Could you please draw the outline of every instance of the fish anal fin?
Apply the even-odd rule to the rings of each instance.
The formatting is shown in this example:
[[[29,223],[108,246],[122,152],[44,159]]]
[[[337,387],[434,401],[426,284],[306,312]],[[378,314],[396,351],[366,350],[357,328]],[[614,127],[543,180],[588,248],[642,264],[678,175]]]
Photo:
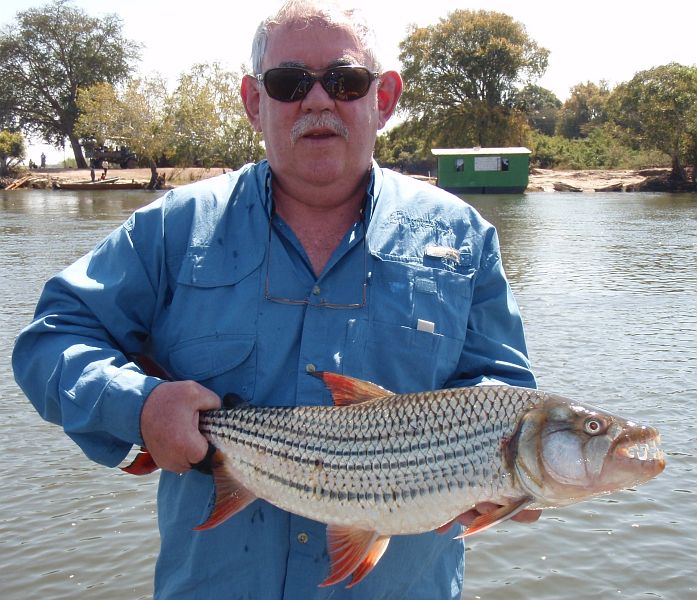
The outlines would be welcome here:
[[[347,527],[328,525],[327,530],[327,544],[331,563],[329,576],[319,585],[325,587],[338,583],[353,573],[353,578],[348,587],[355,585],[374,567],[386,549],[389,541],[389,537],[381,536],[373,531],[368,531]]]
[[[485,530],[513,517],[523,510],[532,503],[532,499],[528,497],[523,497],[509,504],[500,507],[492,511],[479,516],[473,520],[471,524],[461,533],[454,538],[460,539]]]
[[[207,530],[218,525],[245,508],[257,498],[233,477],[226,468],[224,454],[217,449],[211,460],[211,464],[215,487],[215,502],[212,510],[207,520],[193,529],[196,531]]]
[[[323,371],[318,371],[310,374],[323,381],[331,393],[335,406],[347,406],[361,403],[385,396],[392,395],[392,393],[381,386],[359,379],[335,373]]]
[[[155,462],[151,455],[146,448],[141,447],[141,451],[136,456],[129,466],[121,467],[122,471],[132,475],[145,475],[150,474],[159,469],[159,467]]]

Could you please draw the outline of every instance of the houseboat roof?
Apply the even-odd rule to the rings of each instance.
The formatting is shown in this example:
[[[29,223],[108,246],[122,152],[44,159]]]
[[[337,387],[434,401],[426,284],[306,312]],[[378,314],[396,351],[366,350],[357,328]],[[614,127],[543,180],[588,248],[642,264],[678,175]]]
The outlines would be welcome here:
[[[432,154],[437,156],[456,155],[460,156],[465,155],[497,155],[530,154],[531,150],[525,147],[505,147],[501,148],[479,147],[474,147],[472,148],[459,148],[431,149]]]

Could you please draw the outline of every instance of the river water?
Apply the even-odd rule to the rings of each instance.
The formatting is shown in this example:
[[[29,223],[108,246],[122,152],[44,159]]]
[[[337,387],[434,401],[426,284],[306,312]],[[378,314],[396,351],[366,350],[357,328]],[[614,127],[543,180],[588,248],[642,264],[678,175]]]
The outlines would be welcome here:
[[[536,193],[517,196],[481,196],[468,199],[499,229],[504,263],[525,319],[530,353],[541,386],[656,426],[661,431],[668,462],[666,472],[644,486],[558,510],[547,510],[537,523],[526,526],[509,522],[468,539],[465,599],[656,598],[683,600],[697,595],[697,195],[631,194],[597,194]],[[155,509],[156,476],[137,478],[91,464],[58,428],[42,422],[18,389],[11,374],[10,357],[14,335],[29,321],[44,279],[87,251],[137,207],[155,198],[146,192],[94,193],[23,190],[0,193],[0,457],[0,596],[5,600],[33,598],[121,600],[152,597],[151,579],[158,546]]]

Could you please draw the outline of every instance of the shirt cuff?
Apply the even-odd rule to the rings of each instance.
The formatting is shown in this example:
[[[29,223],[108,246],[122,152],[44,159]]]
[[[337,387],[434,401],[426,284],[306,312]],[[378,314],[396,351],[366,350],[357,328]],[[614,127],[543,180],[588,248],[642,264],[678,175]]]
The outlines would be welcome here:
[[[110,434],[126,442],[140,446],[144,445],[140,427],[140,420],[143,407],[148,396],[157,385],[165,382],[161,379],[144,375],[137,371],[122,368],[115,377],[110,380],[104,392],[102,404],[103,421]]]

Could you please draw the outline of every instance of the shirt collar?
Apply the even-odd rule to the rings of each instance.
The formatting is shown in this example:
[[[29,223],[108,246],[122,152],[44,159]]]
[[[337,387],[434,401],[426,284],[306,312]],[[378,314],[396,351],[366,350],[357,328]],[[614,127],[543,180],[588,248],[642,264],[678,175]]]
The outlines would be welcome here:
[[[367,228],[374,212],[379,194],[383,181],[382,171],[374,159],[371,165],[371,169],[366,194],[363,217]],[[267,160],[264,159],[258,163],[258,179],[261,185],[260,186],[263,191],[262,199],[264,208],[267,215],[270,219],[273,208],[272,185],[272,172]]]

